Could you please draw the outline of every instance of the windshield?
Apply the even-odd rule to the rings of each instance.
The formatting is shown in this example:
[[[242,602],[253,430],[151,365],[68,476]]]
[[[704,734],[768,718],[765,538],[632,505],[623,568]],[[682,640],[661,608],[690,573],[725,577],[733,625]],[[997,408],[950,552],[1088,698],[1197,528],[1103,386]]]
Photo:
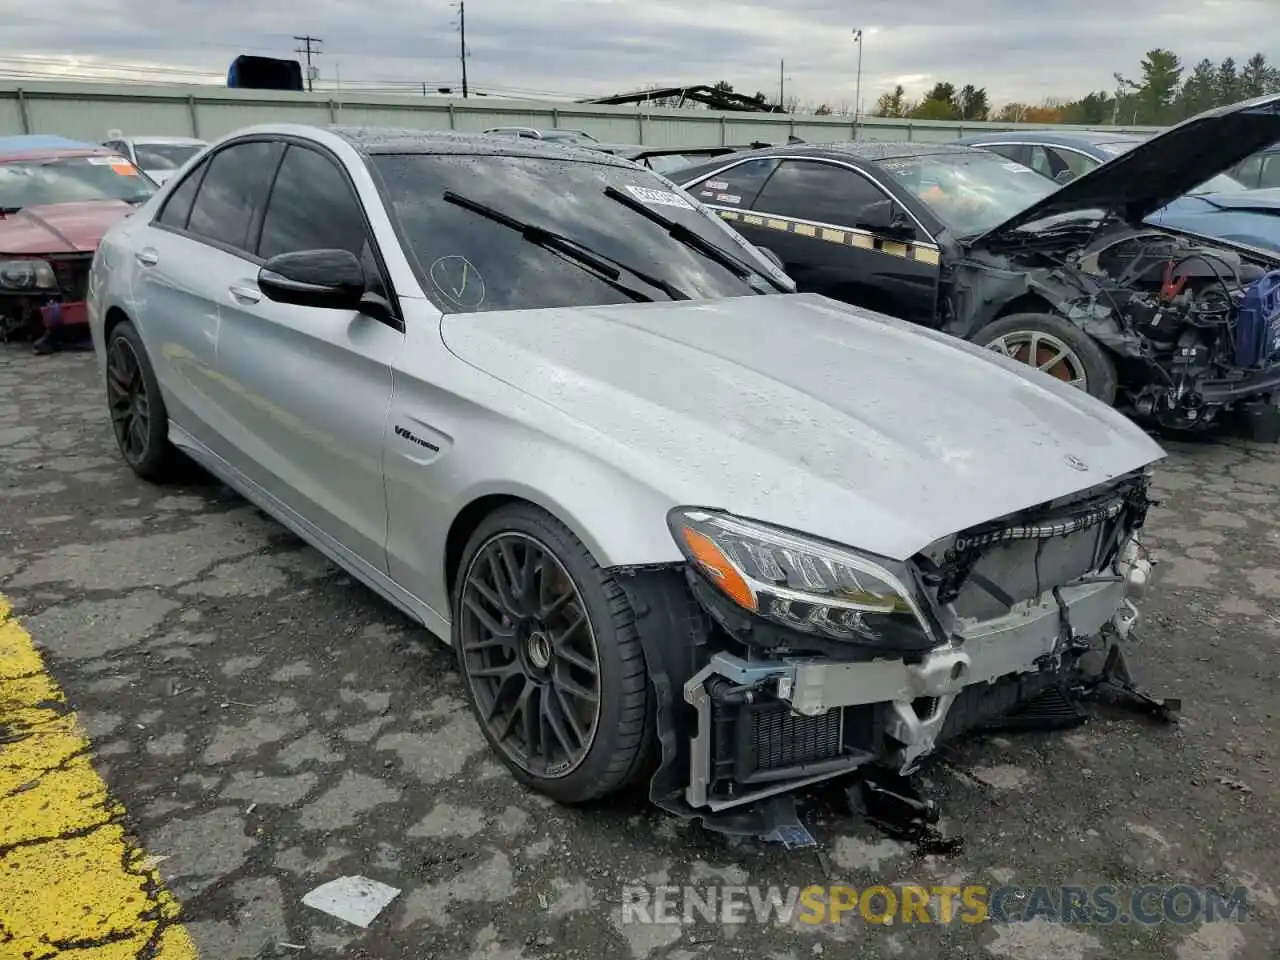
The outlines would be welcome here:
[[[131,164],[119,157],[97,155],[91,156],[24,159],[0,162],[0,209],[20,209],[26,207],[75,202],[105,200],[144,201],[154,193],[156,186]]]
[[[526,239],[523,233],[445,198],[446,193],[459,195],[472,205],[482,204],[512,219],[563,237],[584,248],[649,275],[697,300],[774,293],[761,276],[756,284],[671,235],[669,231],[606,195],[609,186],[643,202],[651,209],[689,228],[721,249],[754,266],[762,261],[730,228],[645,170],[594,163],[517,157],[409,154],[373,156],[370,160],[427,295],[447,313],[600,305],[633,302],[624,291],[561,253]],[[627,275],[627,283],[636,283],[648,299],[671,300],[670,293]]]
[[[145,170],[177,170],[204,148],[202,144],[153,143],[134,143],[134,149],[139,165]]]
[[[997,226],[1055,191],[1058,185],[1028,167],[992,153],[975,151],[971,152],[893,158],[881,161],[879,165],[928,208],[958,236],[976,235]]]

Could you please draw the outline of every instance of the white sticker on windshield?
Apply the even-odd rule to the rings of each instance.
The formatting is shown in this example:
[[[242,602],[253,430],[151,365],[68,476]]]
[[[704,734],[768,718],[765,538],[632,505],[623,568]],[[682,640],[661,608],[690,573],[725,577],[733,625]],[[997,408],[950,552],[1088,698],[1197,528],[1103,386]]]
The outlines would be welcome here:
[[[723,181],[707,181],[706,186],[712,190],[721,190],[721,191],[729,189],[728,183]]]
[[[686,209],[694,209],[689,202],[673,192],[653,188],[628,185],[625,189],[643,203],[650,204],[676,207]]]
[[[1008,162],[1001,165],[1005,168],[1016,173],[1031,173],[1036,172],[1031,168],[1015,162]]]
[[[116,156],[90,156],[86,158],[88,163],[92,165],[111,166],[126,164],[129,162],[124,158]]]

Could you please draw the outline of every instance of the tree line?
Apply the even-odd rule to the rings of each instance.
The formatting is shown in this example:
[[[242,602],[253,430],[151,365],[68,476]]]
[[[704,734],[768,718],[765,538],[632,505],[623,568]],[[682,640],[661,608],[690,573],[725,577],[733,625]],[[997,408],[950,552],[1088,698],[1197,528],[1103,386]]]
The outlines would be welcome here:
[[[1171,125],[1208,109],[1280,91],[1280,66],[1272,66],[1263,53],[1256,53],[1241,65],[1229,57],[1216,64],[1206,57],[1188,71],[1178,54],[1162,47],[1148,51],[1134,77],[1114,72],[1115,86],[1112,91],[1098,90],[1076,100],[1049,97],[1038,104],[1013,102],[992,110],[986,88],[939,82],[920,100],[908,99],[901,85],[879,97],[872,116],[937,120],[992,120],[1009,123],[1159,126]]]

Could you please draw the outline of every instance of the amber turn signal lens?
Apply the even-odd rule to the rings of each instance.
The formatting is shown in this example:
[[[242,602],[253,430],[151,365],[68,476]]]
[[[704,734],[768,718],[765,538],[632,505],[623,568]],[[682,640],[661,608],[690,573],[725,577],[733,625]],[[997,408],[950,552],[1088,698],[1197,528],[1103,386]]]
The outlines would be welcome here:
[[[756,611],[757,607],[756,597],[746,581],[717,545],[709,537],[686,526],[681,531],[691,555],[703,570],[717,581],[718,587],[738,605],[750,611]]]

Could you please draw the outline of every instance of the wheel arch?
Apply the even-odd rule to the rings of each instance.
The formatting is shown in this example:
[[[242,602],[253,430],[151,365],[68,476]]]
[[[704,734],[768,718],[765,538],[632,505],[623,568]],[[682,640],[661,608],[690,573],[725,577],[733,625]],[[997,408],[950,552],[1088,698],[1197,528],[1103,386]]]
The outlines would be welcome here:
[[[989,317],[985,321],[983,325],[1010,315],[1028,313],[1040,313],[1060,316],[1061,314],[1051,299],[1041,293],[1032,291],[1016,296],[1002,305]]]
[[[584,544],[600,567],[678,561],[682,558],[666,527],[665,508],[655,495],[647,504],[630,503],[631,510],[619,505],[629,503],[625,491],[617,490],[611,495],[607,490],[594,496],[573,498],[577,508],[569,508],[570,497],[546,487],[537,488],[515,481],[488,483],[470,490],[455,513],[446,533],[441,559],[446,597],[452,597],[460,565],[467,543],[484,518],[506,504],[523,503],[539,508],[564,525]]]
[[[133,322],[124,309],[117,305],[110,306],[105,314],[103,324],[103,340],[104,344],[109,338],[114,329],[124,322]]]

